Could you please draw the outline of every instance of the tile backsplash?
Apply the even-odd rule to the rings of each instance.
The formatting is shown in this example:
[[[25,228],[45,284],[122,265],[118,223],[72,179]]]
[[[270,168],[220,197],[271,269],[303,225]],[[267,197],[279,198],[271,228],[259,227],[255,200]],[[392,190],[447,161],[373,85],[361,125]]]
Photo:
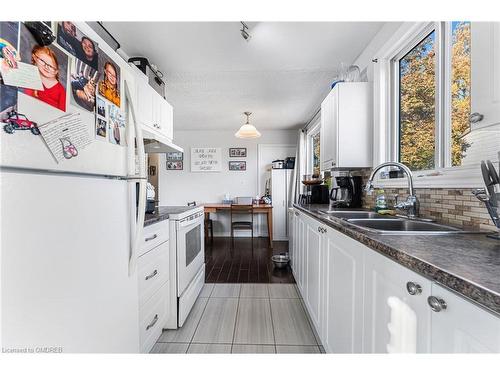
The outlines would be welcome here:
[[[435,219],[439,223],[452,225],[472,230],[496,231],[497,230],[490,217],[484,204],[477,199],[471,192],[474,189],[468,188],[416,188],[415,191],[420,203],[420,217]],[[384,188],[385,193],[390,209],[394,204],[394,198],[397,193],[399,195],[398,200],[401,201],[405,200],[409,193],[407,188]],[[371,196],[363,192],[363,208],[373,208],[375,204],[376,191],[373,191]],[[364,182],[368,179],[369,171],[366,173],[362,173]]]

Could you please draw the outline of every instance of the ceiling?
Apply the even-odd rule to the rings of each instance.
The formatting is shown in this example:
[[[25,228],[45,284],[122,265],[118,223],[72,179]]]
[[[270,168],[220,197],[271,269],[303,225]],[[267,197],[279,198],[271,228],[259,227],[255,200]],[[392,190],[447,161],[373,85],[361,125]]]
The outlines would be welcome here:
[[[381,28],[383,22],[248,22],[252,38],[247,42],[240,35],[241,24],[237,22],[104,22],[105,26],[121,44],[123,50],[130,56],[145,56],[164,73],[167,87],[167,98],[174,108],[174,129],[210,130],[227,129],[236,131],[244,121],[243,111],[252,111],[251,122],[260,130],[272,129],[276,130],[297,128],[308,122],[319,107],[341,63],[351,64]]]

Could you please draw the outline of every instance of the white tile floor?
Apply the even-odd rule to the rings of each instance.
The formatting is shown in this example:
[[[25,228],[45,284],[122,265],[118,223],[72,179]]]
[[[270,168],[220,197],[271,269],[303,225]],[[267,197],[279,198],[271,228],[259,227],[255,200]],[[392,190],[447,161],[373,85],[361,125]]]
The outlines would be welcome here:
[[[165,330],[150,353],[170,353],[174,354],[185,353],[321,353],[322,349],[305,311],[302,302],[294,284],[206,284],[183,327],[177,330]]]

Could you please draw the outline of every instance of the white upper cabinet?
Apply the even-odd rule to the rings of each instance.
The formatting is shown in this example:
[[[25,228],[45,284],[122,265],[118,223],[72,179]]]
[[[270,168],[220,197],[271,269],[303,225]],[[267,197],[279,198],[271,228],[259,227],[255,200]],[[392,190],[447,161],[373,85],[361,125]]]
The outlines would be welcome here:
[[[136,67],[132,67],[136,73],[137,97],[137,117],[139,122],[143,125],[144,129],[154,134],[157,134],[168,139],[169,141],[173,140],[173,107],[151,87],[148,82],[147,77],[140,72]]]
[[[483,120],[471,126],[476,128],[500,124],[500,23],[496,22],[471,22],[471,89],[471,113],[479,113],[484,116]]]
[[[338,83],[330,92],[321,105],[320,157],[322,170],[329,170],[333,168],[359,168],[372,166],[372,128],[373,124],[372,113],[372,94],[371,84],[367,82],[351,82],[347,83]]]
[[[434,306],[431,313],[432,331],[432,339],[431,344],[433,353],[500,353],[500,318],[446,289],[436,284],[432,284],[432,299],[429,304],[429,309],[431,309],[430,304]]]

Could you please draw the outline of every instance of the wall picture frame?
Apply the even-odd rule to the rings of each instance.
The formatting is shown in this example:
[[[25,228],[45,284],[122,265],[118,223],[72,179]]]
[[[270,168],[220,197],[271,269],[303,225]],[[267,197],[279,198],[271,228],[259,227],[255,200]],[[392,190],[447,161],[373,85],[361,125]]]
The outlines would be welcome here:
[[[167,160],[166,165],[166,169],[169,170],[183,170],[183,161],[171,161]]]
[[[239,147],[241,148],[229,148],[229,157],[247,157],[247,148]]]
[[[183,152],[176,151],[174,152],[168,152],[166,153],[166,157],[167,161],[183,161]]]
[[[229,170],[232,171],[246,171],[246,161],[229,161]]]

